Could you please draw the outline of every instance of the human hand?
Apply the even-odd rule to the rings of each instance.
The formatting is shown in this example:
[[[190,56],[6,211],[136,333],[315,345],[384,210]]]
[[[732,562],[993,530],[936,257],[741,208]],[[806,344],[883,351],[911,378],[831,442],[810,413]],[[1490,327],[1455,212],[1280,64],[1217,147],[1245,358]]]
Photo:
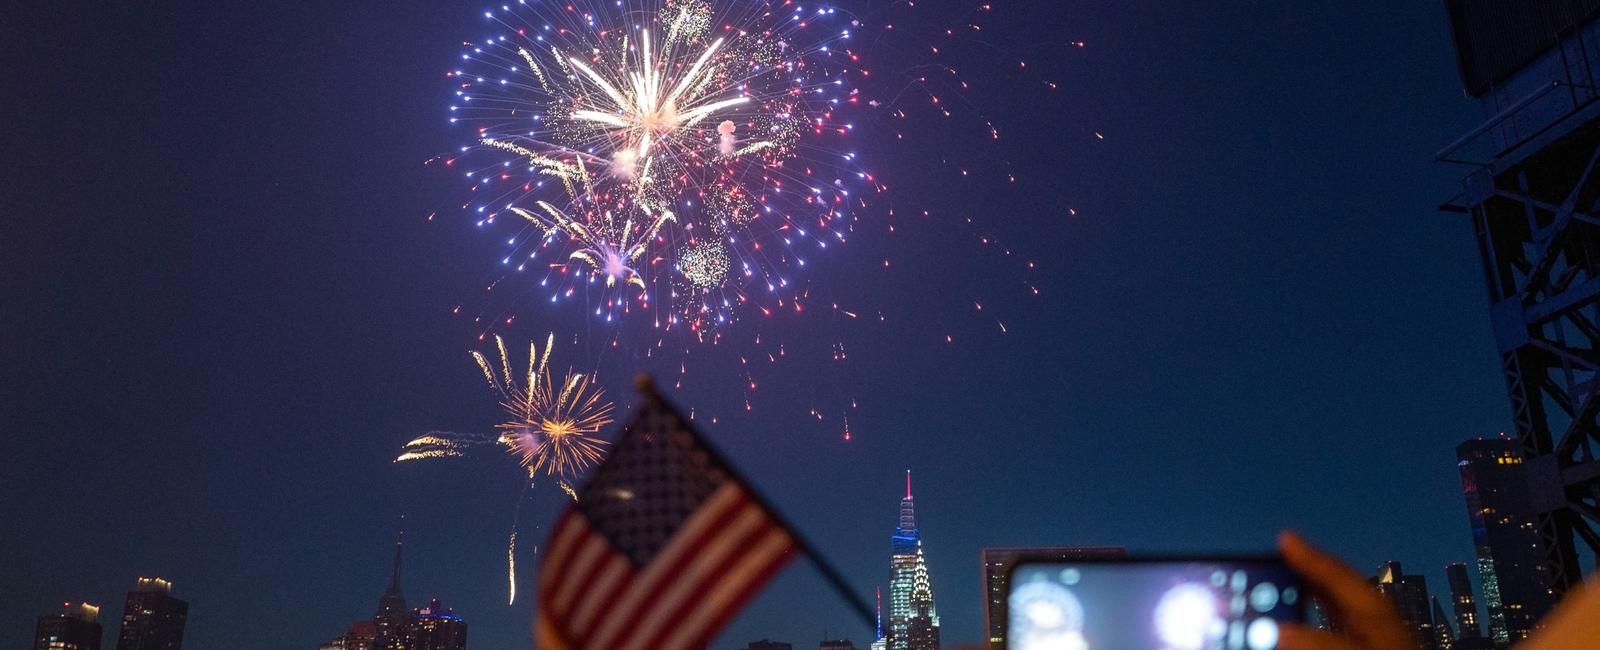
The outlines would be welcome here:
[[[1417,650],[1420,645],[1387,598],[1377,591],[1359,574],[1339,559],[1312,546],[1296,533],[1286,531],[1279,536],[1279,548],[1283,557],[1342,630],[1337,634],[1311,628],[1305,625],[1285,624],[1280,628],[1279,647],[1285,650]]]

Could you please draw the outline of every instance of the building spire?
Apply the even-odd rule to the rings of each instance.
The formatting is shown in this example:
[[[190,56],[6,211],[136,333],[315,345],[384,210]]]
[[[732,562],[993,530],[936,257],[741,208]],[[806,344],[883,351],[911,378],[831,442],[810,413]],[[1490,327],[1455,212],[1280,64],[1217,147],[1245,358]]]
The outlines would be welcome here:
[[[402,565],[405,517],[402,516],[401,528],[395,543],[395,556],[390,582],[384,593],[380,596],[377,609],[373,617],[375,628],[375,641],[372,647],[376,650],[404,650],[404,629],[407,619],[405,599],[401,587]]]
[[[388,588],[388,591],[392,593],[401,593],[401,583],[404,535],[405,534],[404,517],[402,515],[402,524],[395,545],[395,554],[391,578]]]
[[[906,471],[906,499],[912,499],[911,484],[911,470],[908,468]]]

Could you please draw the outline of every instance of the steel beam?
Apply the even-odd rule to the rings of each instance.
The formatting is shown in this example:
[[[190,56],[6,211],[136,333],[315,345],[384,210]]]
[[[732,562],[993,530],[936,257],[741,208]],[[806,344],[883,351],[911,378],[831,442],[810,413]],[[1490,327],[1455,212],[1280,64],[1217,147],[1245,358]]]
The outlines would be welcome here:
[[[1591,114],[1589,121],[1566,130],[1543,130],[1538,147],[1515,147],[1464,180],[1464,196],[1452,204],[1471,213],[1488,284],[1493,323],[1525,471],[1535,507],[1553,590],[1559,594],[1582,583],[1583,557],[1600,558],[1600,423],[1600,291],[1600,220],[1594,213],[1600,202],[1600,115]],[[1580,542],[1589,552],[1580,557]]]

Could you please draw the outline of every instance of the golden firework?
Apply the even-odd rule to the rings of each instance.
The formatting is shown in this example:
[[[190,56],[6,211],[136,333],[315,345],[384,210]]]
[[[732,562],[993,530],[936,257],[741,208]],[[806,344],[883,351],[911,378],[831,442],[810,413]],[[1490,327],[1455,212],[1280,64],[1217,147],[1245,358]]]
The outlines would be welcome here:
[[[603,392],[588,375],[570,371],[558,382],[548,364],[554,341],[552,333],[541,356],[535,343],[530,342],[527,372],[521,381],[513,374],[504,342],[499,336],[495,337],[499,360],[498,370],[482,352],[473,351],[472,355],[492,388],[500,395],[502,406],[509,418],[497,427],[502,431],[498,439],[532,476],[540,474],[558,476],[563,482],[596,463],[603,457],[608,441],[598,437],[600,430],[612,422],[614,405],[604,399]]]

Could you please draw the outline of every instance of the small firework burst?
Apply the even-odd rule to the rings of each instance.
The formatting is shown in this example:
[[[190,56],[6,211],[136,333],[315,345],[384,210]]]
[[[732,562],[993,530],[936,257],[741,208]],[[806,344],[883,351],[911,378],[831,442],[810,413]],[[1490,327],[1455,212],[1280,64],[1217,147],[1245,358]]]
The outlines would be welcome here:
[[[499,395],[508,419],[497,427],[502,431],[497,441],[515,455],[531,477],[543,474],[565,481],[598,462],[609,442],[597,436],[600,430],[612,422],[613,404],[605,399],[602,391],[588,375],[568,371],[558,384],[548,366],[555,336],[550,334],[542,357],[533,341],[529,347],[529,360],[525,377],[520,383],[513,373],[503,340],[497,335],[495,341],[499,357],[499,372],[480,351],[471,353],[490,385]]]
[[[730,261],[725,247],[719,240],[708,240],[699,242],[687,247],[679,256],[680,271],[686,280],[696,288],[711,289],[721,286],[725,279],[730,267]]]
[[[733,228],[748,225],[758,217],[757,207],[743,187],[737,184],[723,183],[714,186],[708,190],[704,199],[705,207],[711,217],[710,221],[712,228],[718,232],[725,232]]]

